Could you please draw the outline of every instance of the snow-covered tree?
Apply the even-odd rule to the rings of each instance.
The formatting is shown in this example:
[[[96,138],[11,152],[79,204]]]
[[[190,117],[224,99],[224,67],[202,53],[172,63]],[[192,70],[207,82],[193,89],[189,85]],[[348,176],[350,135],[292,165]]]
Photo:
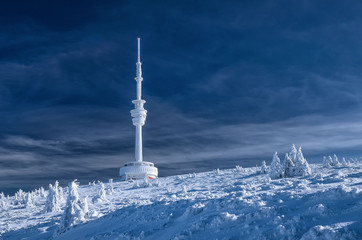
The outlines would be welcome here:
[[[106,192],[104,184],[101,181],[100,184],[100,188],[97,195],[92,199],[93,203],[96,202],[98,202],[107,201]]]
[[[294,176],[295,166],[294,162],[293,162],[288,153],[286,153],[285,156],[283,165],[284,167],[284,177],[292,177]]]
[[[4,194],[2,191],[0,194],[0,208],[6,209],[5,208],[7,205],[6,199]]]
[[[105,187],[103,183],[100,184],[99,198],[104,201],[105,201],[107,200],[106,195]]]
[[[40,187],[39,190],[39,195],[42,197],[46,197],[46,193],[44,188],[42,187]]]
[[[261,167],[260,172],[261,170],[261,174],[263,174],[268,173],[268,169],[266,165],[266,163],[267,162],[263,161]]]
[[[346,160],[344,156],[342,159],[342,166],[347,167],[348,165],[348,164]]]
[[[114,191],[113,186],[113,179],[109,179],[109,186],[108,191],[111,195]]]
[[[336,166],[334,164],[334,162],[331,156],[328,156],[329,165],[332,167]]]
[[[284,176],[284,168],[280,161],[280,160],[276,151],[275,153],[272,160],[270,167],[269,175],[271,179],[283,178]]]
[[[26,195],[24,191],[21,189],[19,189],[15,194],[15,196],[14,205],[18,205],[25,204],[25,195]]]
[[[85,210],[88,211],[88,203],[86,204],[79,199],[78,186],[78,184],[75,179],[73,182],[69,183],[68,192],[68,196],[63,216],[59,226],[56,232],[56,236],[66,231],[71,227],[74,225],[81,223],[85,221],[86,214]]]
[[[336,154],[334,154],[333,157],[333,166],[338,167],[342,166],[341,165]]]
[[[323,160],[323,166],[328,168],[335,167],[348,166],[348,164],[343,157],[342,164],[339,160],[336,154],[335,154],[332,156],[334,157],[328,156],[328,158],[324,157]]]
[[[243,167],[240,165],[236,165],[236,170],[242,172],[243,172]]]
[[[296,168],[297,157],[298,155],[298,151],[295,145],[293,144],[292,143],[291,150],[289,153],[290,154],[286,154],[284,160],[284,176],[287,177],[293,177],[295,176]]]
[[[45,211],[48,212],[53,212],[60,211],[62,200],[63,202],[63,198],[59,188],[59,183],[60,182],[56,181],[53,187],[52,184],[49,184],[49,192],[46,200],[45,207]]]
[[[330,159],[325,156],[323,156],[323,166],[327,168],[330,168],[331,166]]]
[[[295,164],[295,169],[294,176],[307,176],[311,174],[311,169],[306,159],[304,158],[301,147],[299,147],[297,154],[297,156]]]
[[[25,203],[24,203],[26,207],[33,207],[34,205],[34,196],[33,192],[29,192],[25,194]]]
[[[298,152],[296,146],[293,144],[292,143],[290,154],[289,152],[289,156],[293,163],[295,164],[296,162]]]
[[[87,195],[84,199],[84,203],[83,208],[84,214],[87,216],[89,213],[88,198],[88,197]]]
[[[188,191],[187,190],[187,187],[184,185],[182,185],[182,191],[185,195]]]

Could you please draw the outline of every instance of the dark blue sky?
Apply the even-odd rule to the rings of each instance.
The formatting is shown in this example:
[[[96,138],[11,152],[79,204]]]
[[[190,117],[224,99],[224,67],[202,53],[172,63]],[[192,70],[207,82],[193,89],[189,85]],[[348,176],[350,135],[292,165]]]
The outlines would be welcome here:
[[[97,1],[45,1],[0,1],[0,191],[11,192],[20,187],[26,189],[43,186],[58,179],[62,183],[78,178],[83,183],[99,179],[117,178],[118,169],[123,163],[134,159],[134,132],[129,111],[134,107],[131,102],[135,97],[136,37],[142,38],[143,90],[148,116],[144,130],[144,160],[155,162],[161,176],[231,167],[237,165],[252,166],[264,160],[270,161],[274,151],[287,152],[292,143],[302,146],[307,159],[320,162],[322,155],[336,153],[347,156],[360,157],[362,144],[362,105],[362,1]]]

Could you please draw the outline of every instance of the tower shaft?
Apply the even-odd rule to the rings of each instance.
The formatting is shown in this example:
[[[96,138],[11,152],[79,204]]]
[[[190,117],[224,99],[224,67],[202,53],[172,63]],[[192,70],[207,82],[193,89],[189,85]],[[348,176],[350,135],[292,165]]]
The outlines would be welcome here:
[[[142,141],[142,126],[136,126],[136,131],[135,148],[135,157],[136,161],[141,162],[143,161]]]
[[[135,109],[131,110],[131,113],[133,124],[135,127],[135,159],[138,163],[143,161],[142,148],[142,127],[145,123],[147,112],[144,108],[143,105],[144,105],[146,101],[141,99],[142,83],[143,79],[142,77],[142,73],[140,57],[140,38],[138,38],[138,57],[136,65],[136,75],[135,79],[137,83],[137,99],[131,102],[135,105]]]

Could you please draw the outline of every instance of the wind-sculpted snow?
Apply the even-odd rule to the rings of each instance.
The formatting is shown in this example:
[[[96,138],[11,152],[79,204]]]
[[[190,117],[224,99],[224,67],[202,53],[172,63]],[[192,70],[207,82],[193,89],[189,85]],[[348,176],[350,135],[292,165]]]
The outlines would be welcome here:
[[[79,199],[99,199],[95,201],[88,201],[89,216],[80,223],[73,226],[59,235],[54,234],[62,221],[65,203],[61,207],[61,212],[45,212],[46,196],[34,195],[32,205],[25,207],[25,203],[14,205],[15,197],[5,198],[5,205],[0,208],[0,239],[148,239],[304,239],[362,239],[362,164],[357,162],[354,166],[329,168],[318,165],[311,164],[312,174],[308,176],[271,180],[268,174],[259,174],[260,170],[255,168],[243,168],[239,166],[235,169],[219,170],[205,173],[191,174],[163,178],[145,182],[109,182],[102,187],[102,183],[78,187]],[[105,193],[105,200],[100,200]]]

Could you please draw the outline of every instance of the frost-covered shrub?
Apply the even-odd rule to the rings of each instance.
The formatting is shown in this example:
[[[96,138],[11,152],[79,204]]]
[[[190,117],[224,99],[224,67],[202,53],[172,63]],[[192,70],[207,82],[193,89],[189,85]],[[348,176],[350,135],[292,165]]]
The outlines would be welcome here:
[[[179,180],[183,180],[185,178],[181,175],[178,175],[177,178]]]
[[[141,188],[156,187],[160,186],[160,183],[158,178],[154,179],[151,179],[145,178],[141,180],[135,180],[133,183],[133,188]],[[180,179],[179,176],[176,178]],[[181,179],[183,179],[182,177]]]
[[[58,228],[56,232],[56,236],[66,231],[71,227],[77,224],[84,222],[86,217],[88,213],[88,203],[83,202],[79,199],[78,188],[78,184],[75,179],[73,182],[69,183],[68,192],[68,196],[63,216]]]
[[[285,177],[284,176],[284,168],[280,161],[280,160],[276,151],[275,153],[272,160],[270,167],[269,175],[271,179],[276,179]]]
[[[244,170],[242,166],[240,165],[236,165],[236,170],[240,172],[243,172]]]
[[[263,174],[268,173],[268,169],[266,165],[266,163],[267,162],[263,161],[260,169],[260,173]]]

